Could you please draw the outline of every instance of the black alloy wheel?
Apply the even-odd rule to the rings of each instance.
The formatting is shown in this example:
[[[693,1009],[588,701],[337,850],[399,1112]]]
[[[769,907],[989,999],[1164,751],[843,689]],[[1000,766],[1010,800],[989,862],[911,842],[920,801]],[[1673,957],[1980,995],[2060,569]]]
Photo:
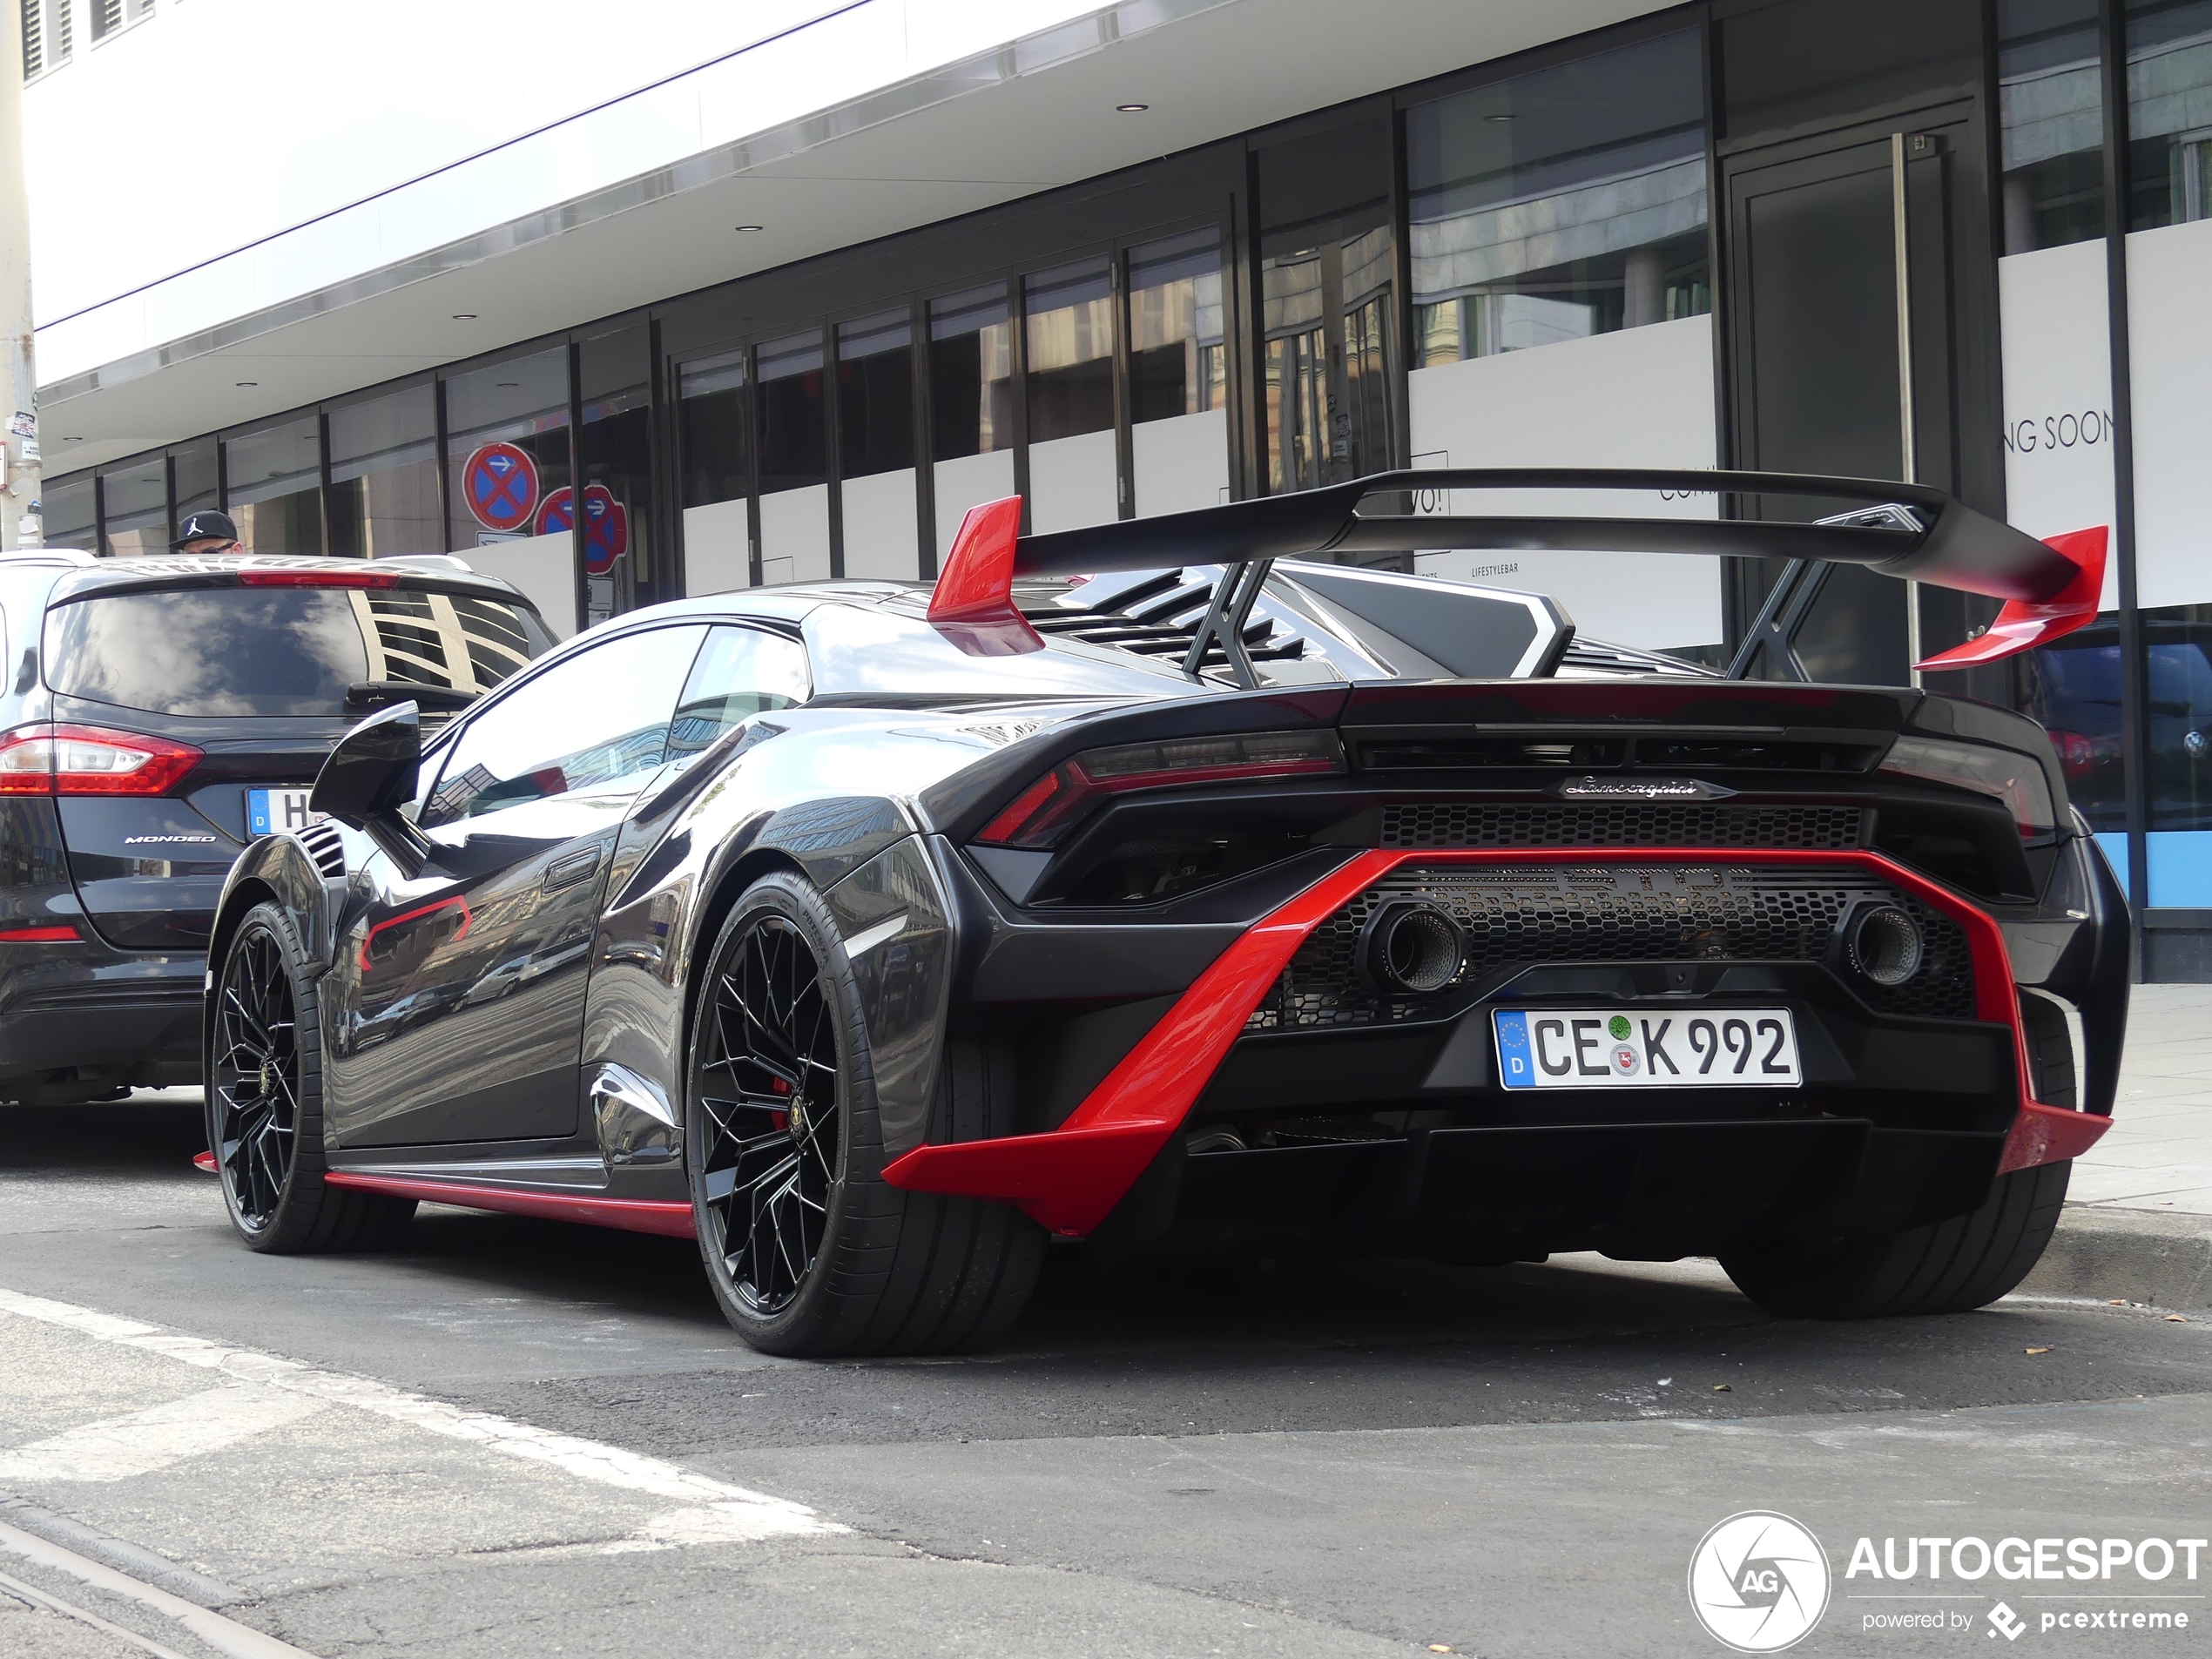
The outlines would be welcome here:
[[[276,1253],[370,1249],[390,1244],[403,1231],[416,1209],[416,1202],[326,1184],[318,990],[293,920],[280,904],[266,901],[247,911],[226,939],[214,977],[203,1060],[207,1135],[232,1222],[243,1240],[256,1251]]]
[[[763,909],[725,944],[709,987],[696,1094],[707,1134],[698,1150],[698,1177],[710,1235],[703,1243],[720,1256],[735,1294],[751,1313],[771,1318],[789,1307],[815,1267],[826,1235],[832,1193],[844,1172],[846,1114],[833,1015],[819,959],[791,918]]]
[[[226,1197],[240,1230],[251,1235],[265,1232],[275,1218],[291,1170],[300,1119],[300,1055],[296,1004],[280,941],[266,919],[256,916],[240,929],[226,960],[213,1012],[214,1038],[207,1082],[214,1152]]]

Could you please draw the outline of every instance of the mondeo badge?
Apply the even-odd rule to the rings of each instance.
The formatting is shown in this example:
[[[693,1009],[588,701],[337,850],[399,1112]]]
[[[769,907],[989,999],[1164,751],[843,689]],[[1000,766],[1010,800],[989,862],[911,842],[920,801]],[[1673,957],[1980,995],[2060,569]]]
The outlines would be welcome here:
[[[1569,799],[1660,801],[1664,800],[1705,800],[1731,796],[1737,792],[1697,779],[1602,778],[1587,774],[1581,778],[1563,781],[1555,787],[1556,794]]]

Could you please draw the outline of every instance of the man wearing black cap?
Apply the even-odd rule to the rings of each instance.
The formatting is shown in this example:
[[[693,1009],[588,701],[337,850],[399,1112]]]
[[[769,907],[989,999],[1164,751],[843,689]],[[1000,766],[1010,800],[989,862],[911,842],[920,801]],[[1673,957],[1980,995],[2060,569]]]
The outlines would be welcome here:
[[[234,523],[227,514],[213,510],[201,510],[189,515],[180,526],[178,538],[172,543],[172,550],[189,554],[244,552]]]

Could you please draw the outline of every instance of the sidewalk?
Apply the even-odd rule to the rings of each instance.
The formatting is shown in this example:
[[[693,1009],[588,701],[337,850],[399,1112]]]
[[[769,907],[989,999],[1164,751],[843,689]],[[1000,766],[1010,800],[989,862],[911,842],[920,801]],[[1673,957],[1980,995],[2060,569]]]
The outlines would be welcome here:
[[[2134,988],[2114,1126],[2097,1146],[2074,1163],[2065,1217],[2026,1290],[2139,1301],[2172,1308],[2212,1308],[2212,985],[2144,985]]]

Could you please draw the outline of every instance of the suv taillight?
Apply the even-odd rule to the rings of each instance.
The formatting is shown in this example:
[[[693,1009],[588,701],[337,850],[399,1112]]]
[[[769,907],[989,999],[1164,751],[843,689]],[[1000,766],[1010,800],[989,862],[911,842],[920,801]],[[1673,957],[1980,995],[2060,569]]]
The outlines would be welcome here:
[[[0,795],[91,796],[97,795],[159,796],[170,792],[203,758],[200,749],[172,740],[101,728],[71,725],[40,725],[17,729],[0,737]]]
[[[1230,735],[1131,745],[1089,751],[1070,759],[1027,787],[976,836],[980,842],[1034,846],[1047,844],[1101,798],[1112,794],[1200,784],[1342,772],[1345,763],[1334,730],[1323,729]]]

